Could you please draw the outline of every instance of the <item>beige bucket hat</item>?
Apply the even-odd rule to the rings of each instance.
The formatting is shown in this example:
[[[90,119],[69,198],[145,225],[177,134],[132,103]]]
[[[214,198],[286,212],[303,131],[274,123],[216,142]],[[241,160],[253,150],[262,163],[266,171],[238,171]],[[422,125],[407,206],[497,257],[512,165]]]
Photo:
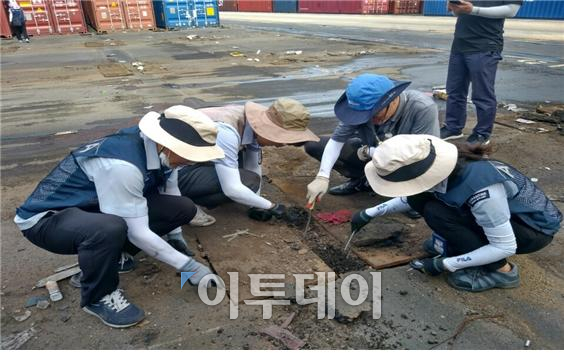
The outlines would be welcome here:
[[[432,135],[397,135],[385,141],[377,147],[372,159],[365,167],[365,173],[369,183],[374,191],[378,194],[389,197],[410,196],[429,190],[449,176],[454,169],[458,158],[458,152],[456,146]]]
[[[299,102],[293,99],[287,98],[277,99],[269,108],[253,102],[247,102],[245,105],[245,112],[247,119],[255,133],[264,138],[277,143],[290,144],[312,141],[319,142],[319,138],[311,131],[307,128],[310,119],[310,115],[307,109]]]
[[[139,123],[139,127],[143,134],[155,142],[169,149],[174,153],[187,160],[195,162],[201,162],[224,158],[224,153],[222,149],[216,145],[217,130],[216,125],[210,118],[203,113],[199,111],[186,106],[176,105],[167,109],[161,114],[154,112],[149,112],[143,117]]]

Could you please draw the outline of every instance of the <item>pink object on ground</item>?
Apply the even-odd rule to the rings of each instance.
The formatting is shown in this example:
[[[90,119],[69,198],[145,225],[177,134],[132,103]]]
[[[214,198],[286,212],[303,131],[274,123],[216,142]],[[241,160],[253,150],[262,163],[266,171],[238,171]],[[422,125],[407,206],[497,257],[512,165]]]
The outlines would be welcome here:
[[[334,212],[320,212],[315,215],[318,219],[326,223],[339,224],[350,222],[352,215],[352,211],[344,209],[343,210],[339,210]]]

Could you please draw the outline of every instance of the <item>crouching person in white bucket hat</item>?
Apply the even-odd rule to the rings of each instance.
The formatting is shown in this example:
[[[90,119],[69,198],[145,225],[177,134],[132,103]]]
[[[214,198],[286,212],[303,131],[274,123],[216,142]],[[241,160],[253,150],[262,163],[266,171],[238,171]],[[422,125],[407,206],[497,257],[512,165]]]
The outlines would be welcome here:
[[[486,158],[491,152],[491,146],[463,145],[458,146],[429,135],[398,135],[384,142],[377,148],[372,160],[365,168],[366,177],[374,191],[383,196],[396,197],[384,203],[355,213],[351,221],[352,230],[359,230],[377,216],[413,209],[422,214],[427,224],[433,231],[432,237],[424,242],[423,247],[433,258],[413,261],[411,266],[431,275],[438,275],[444,271],[448,271],[448,283],[457,289],[475,292],[496,288],[516,288],[520,282],[517,264],[507,262],[506,258],[514,254],[530,253],[541,249],[549,244],[560,227],[562,215],[558,209],[532,181],[508,164]]]
[[[123,251],[133,254],[141,250],[183,272],[196,272],[189,280],[192,285],[198,285],[202,278],[211,273],[210,269],[191,258],[181,233],[181,226],[190,222],[196,213],[196,207],[189,198],[181,196],[177,184],[177,167],[224,157],[224,153],[216,144],[216,126],[205,114],[184,106],[174,106],[161,113],[151,112],[144,116],[137,126],[123,129],[112,135],[93,141],[74,150],[43,179],[22,206],[17,209],[14,221],[28,240],[46,250],[59,254],[77,254],[82,274],[78,283],[81,288],[81,305],[84,311],[101,319],[106,325],[119,328],[132,326],[144,319],[144,311],[126,299],[122,290],[118,288],[120,271],[132,270],[132,257],[123,257]],[[166,235],[179,250],[160,237]]]

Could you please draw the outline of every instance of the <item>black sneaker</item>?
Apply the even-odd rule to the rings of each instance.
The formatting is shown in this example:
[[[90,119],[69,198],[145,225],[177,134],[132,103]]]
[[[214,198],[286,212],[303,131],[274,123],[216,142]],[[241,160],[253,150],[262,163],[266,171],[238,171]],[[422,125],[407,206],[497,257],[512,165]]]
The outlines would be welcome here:
[[[76,288],[81,288],[82,272],[81,270],[80,272],[74,275],[70,278],[69,283],[70,285]]]
[[[132,271],[135,267],[135,261],[133,257],[129,254],[125,252],[122,252],[120,258],[118,262],[118,272],[121,273],[127,273]]]
[[[436,249],[435,250],[434,243],[432,236],[431,238],[427,238],[423,243],[423,250],[427,253],[432,256],[436,256],[440,254],[439,253]]]
[[[475,145],[487,145],[491,142],[489,136],[479,134],[475,133],[472,133],[466,140],[468,144]]]
[[[455,132],[448,130],[445,126],[440,129],[440,138],[446,141],[451,140],[453,140],[461,138],[464,136],[462,132],[461,131]]]
[[[512,267],[511,271],[507,272],[493,271],[487,271],[482,267],[475,267],[459,270],[448,275],[447,280],[450,285],[455,288],[461,290],[473,292],[479,292],[494,288],[514,288],[519,286],[520,282],[518,267],[514,264],[510,264]]]
[[[334,195],[340,196],[349,195],[364,191],[370,191],[371,189],[365,177],[357,179],[352,179],[340,185],[330,188],[328,192],[329,194]]]
[[[103,323],[111,327],[118,328],[125,328],[130,327],[138,323],[144,319],[144,311],[135,305],[128,302],[126,298],[124,297],[122,289],[116,289],[115,291],[105,296],[98,302],[83,307],[84,311],[99,318]]]
[[[414,210],[410,210],[403,213],[403,214],[407,217],[411,219],[418,219],[422,217],[420,213]]]

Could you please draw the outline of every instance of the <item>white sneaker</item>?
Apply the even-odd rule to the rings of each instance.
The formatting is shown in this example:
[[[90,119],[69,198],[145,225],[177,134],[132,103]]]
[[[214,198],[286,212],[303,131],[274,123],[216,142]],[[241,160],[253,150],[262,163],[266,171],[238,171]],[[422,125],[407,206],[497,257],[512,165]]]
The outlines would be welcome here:
[[[197,209],[196,215],[194,217],[189,223],[191,226],[200,227],[210,226],[216,222],[216,219],[212,216],[204,212],[200,206],[196,205]]]

